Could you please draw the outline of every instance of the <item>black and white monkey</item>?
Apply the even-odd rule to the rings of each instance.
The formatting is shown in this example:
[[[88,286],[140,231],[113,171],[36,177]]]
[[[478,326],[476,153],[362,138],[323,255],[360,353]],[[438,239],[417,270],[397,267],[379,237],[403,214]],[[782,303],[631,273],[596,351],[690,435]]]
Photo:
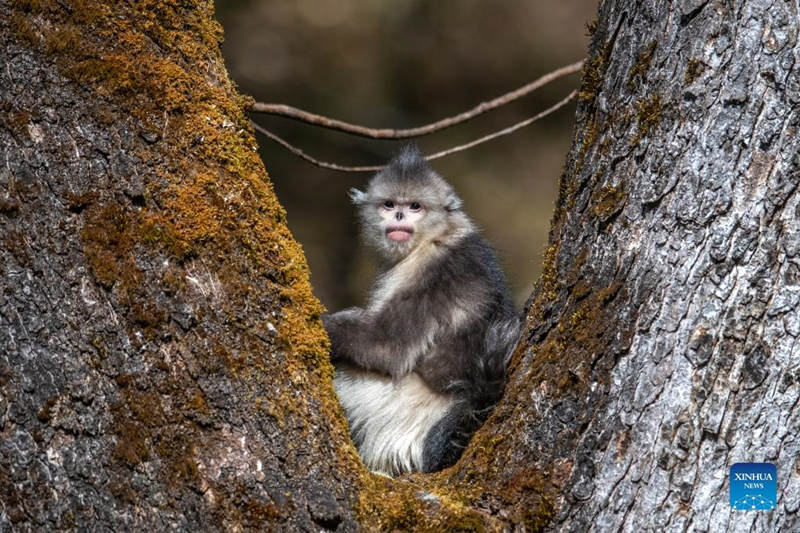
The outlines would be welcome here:
[[[347,416],[353,440],[368,468],[394,475],[410,471],[432,472],[455,463],[469,438],[502,393],[507,363],[519,334],[520,323],[494,252],[461,209],[461,202],[449,184],[433,170],[415,147],[409,145],[370,181],[365,192],[351,188],[350,197],[358,209],[365,242],[377,252],[379,274],[364,308],[350,308],[322,317],[331,341],[331,357],[336,369],[334,385]]]

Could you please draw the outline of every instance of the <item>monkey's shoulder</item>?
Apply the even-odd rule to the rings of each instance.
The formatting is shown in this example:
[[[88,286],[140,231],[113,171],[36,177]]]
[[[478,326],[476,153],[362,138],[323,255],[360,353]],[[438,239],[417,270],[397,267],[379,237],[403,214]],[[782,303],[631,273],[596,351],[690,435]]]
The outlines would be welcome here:
[[[506,292],[508,285],[498,261],[496,252],[486,239],[477,232],[473,232],[449,247],[448,252],[442,255],[439,261],[430,266],[428,273],[431,283],[440,283],[449,281],[456,284],[471,281],[478,281],[502,292]]]

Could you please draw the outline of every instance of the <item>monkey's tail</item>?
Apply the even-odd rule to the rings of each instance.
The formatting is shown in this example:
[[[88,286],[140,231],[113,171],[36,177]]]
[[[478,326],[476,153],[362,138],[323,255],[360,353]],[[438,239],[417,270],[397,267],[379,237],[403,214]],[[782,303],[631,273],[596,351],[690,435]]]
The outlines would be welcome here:
[[[470,397],[470,402],[478,417],[485,414],[482,418],[486,418],[495,404],[500,400],[504,391],[508,366],[511,357],[520,337],[520,318],[513,316],[502,320],[497,320],[489,327],[484,341],[486,357],[476,361],[475,378],[473,382]]]

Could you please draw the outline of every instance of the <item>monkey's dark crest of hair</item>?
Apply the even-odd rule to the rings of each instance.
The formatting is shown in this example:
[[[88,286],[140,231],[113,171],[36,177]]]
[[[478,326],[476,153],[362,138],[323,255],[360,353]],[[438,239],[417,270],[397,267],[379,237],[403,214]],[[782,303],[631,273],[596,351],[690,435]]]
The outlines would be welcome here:
[[[359,211],[363,238],[377,253],[380,272],[364,308],[352,308],[322,317],[332,343],[331,353],[337,372],[334,383],[349,420],[354,441],[368,467],[394,474],[412,470],[435,471],[455,463],[469,439],[502,394],[508,361],[519,336],[520,321],[512,302],[508,286],[494,252],[460,208],[462,204],[450,185],[429,166],[415,146],[407,146],[371,180],[365,192],[352,189],[351,196]]]
[[[419,179],[427,174],[431,170],[429,165],[420,151],[417,145],[412,143],[408,143],[403,146],[399,152],[390,162],[388,166],[391,168],[391,173],[398,179]]]

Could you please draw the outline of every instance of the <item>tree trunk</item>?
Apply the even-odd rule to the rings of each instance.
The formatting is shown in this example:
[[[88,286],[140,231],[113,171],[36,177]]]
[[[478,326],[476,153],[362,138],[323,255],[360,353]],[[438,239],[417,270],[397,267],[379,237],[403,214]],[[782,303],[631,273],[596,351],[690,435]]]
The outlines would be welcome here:
[[[671,3],[606,1],[601,7],[580,97],[574,143],[566,165],[541,287],[530,311],[530,346],[520,360],[511,390],[530,408],[529,414],[509,418],[527,423],[525,446],[517,436],[513,451],[526,450],[555,486],[553,529],[563,531],[797,531],[800,490],[800,411],[793,409],[800,395],[799,373],[800,229],[800,169],[798,43],[798,4],[788,2],[691,0]],[[731,511],[727,481],[729,469],[735,462],[774,462],[778,473],[778,507],[770,512]],[[508,399],[500,413],[514,409]]]
[[[256,151],[242,103],[227,76],[218,47],[221,35],[210,1],[46,2],[1,0],[0,103],[0,211],[1,268],[0,315],[0,530],[106,529],[139,531],[231,529],[277,523],[282,528],[314,530],[352,524],[360,471],[333,393],[325,337],[319,322],[320,305],[311,295],[303,253],[292,239]]]
[[[797,40],[798,5],[778,2],[606,2],[602,5],[581,91],[575,139],[566,165],[541,282],[528,304],[526,336],[515,354],[506,396],[454,467],[437,474],[391,480],[368,474],[358,462],[333,392],[327,346],[302,253],[290,235],[255,148],[243,107],[222,65],[210,0],[119,2],[0,0],[0,255],[0,530],[165,529],[388,530],[793,530],[800,505],[798,418],[791,411],[800,394],[795,338],[800,334],[800,226]],[[726,480],[729,466],[738,461],[770,461],[778,467],[779,504],[773,512],[730,511]]]

